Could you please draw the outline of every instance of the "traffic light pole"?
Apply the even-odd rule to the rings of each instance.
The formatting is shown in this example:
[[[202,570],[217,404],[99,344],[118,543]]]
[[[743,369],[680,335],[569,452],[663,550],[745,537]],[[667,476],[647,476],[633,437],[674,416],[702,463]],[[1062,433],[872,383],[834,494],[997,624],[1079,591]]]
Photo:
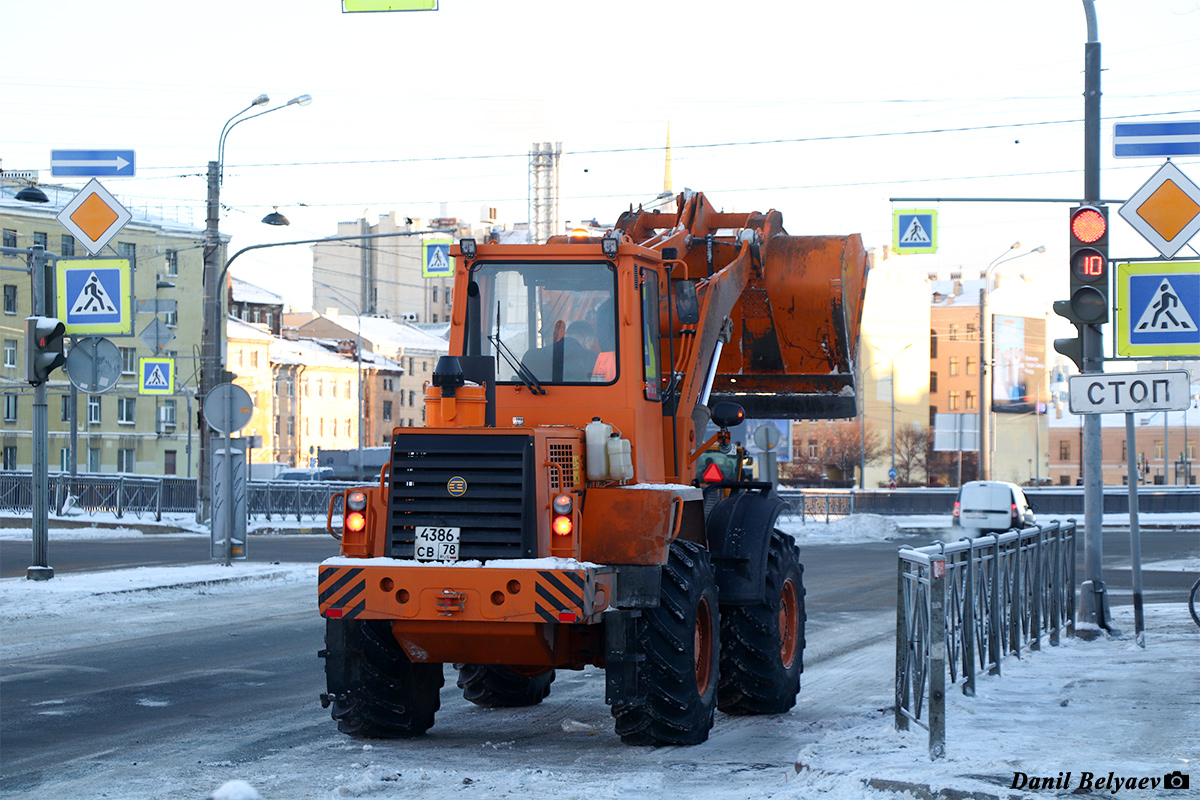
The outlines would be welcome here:
[[[45,382],[38,382],[34,386],[32,433],[32,518],[33,564],[27,568],[27,580],[47,580],[53,577],[53,568],[48,565],[48,517],[49,513],[47,388]],[[44,247],[36,244],[31,250],[29,259],[32,285],[32,304],[31,311],[34,316],[50,316],[47,300]]]
[[[1089,414],[1084,416],[1083,427],[1085,573],[1080,596],[1080,621],[1106,629],[1111,629],[1108,599],[1102,573],[1102,525],[1103,503],[1102,436],[1100,414]],[[1087,41],[1085,45],[1085,136],[1084,203],[1091,206],[1100,202],[1100,151],[1101,49],[1093,0],[1083,0],[1087,25]],[[1082,366],[1083,374],[1103,372],[1103,343],[1098,325],[1086,324],[1080,326]]]

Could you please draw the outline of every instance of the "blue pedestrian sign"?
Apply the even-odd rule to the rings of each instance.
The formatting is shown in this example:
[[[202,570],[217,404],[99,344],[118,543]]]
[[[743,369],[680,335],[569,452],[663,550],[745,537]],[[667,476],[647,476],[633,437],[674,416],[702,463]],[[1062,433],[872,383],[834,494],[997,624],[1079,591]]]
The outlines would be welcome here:
[[[452,241],[448,239],[427,239],[422,242],[422,278],[439,277],[453,277],[454,263],[449,254]]]
[[[1115,123],[1113,139],[1114,147],[1114,157],[1121,158],[1142,157],[1165,158],[1200,155],[1200,121],[1180,121],[1176,122],[1155,122]]]
[[[904,209],[893,211],[893,252],[900,254],[933,253],[937,252],[937,211],[930,209]]]
[[[100,259],[61,259],[56,264],[57,316],[64,324],[67,333],[74,335],[131,335],[132,323],[132,283],[129,259],[104,258]]]
[[[165,395],[174,394],[174,358],[139,358],[139,394]]]
[[[135,173],[135,154],[133,150],[51,150],[51,175],[57,177],[133,177]]]
[[[1200,357],[1200,262],[1170,263],[1149,262],[1120,264],[1117,271],[1117,347],[1119,355],[1140,357],[1175,358]]]

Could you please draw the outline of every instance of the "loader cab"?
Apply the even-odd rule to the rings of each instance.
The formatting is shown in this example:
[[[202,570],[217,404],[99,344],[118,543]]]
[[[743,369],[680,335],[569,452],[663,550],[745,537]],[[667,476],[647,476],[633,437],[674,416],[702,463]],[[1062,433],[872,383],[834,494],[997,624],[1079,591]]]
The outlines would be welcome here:
[[[607,261],[594,262],[505,261],[476,263],[469,276],[479,299],[479,328],[468,331],[468,348],[495,360],[497,384],[538,386],[612,384],[618,379],[616,288],[616,269]]]

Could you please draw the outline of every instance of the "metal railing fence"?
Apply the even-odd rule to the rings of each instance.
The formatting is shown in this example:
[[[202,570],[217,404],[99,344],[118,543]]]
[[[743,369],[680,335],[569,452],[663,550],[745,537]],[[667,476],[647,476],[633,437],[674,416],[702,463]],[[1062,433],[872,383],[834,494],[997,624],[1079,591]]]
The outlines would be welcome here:
[[[130,515],[139,519],[150,518],[161,522],[164,513],[196,513],[197,481],[193,478],[138,476],[134,475],[81,473],[72,478],[68,473],[51,473],[49,477],[49,496],[52,508],[59,516],[77,509],[89,516],[110,512],[120,519]],[[361,482],[324,481],[314,482],[277,481],[251,481],[248,488],[248,514],[250,518],[310,520],[325,519],[331,497],[349,487],[362,486]],[[31,472],[0,471],[0,510],[27,514],[32,508]]]
[[[917,515],[950,515],[957,495],[957,487],[904,488],[895,490],[881,489],[814,489],[781,487],[777,493],[789,504],[781,516],[785,519],[828,522],[855,514],[870,513],[892,516]],[[1200,490],[1196,487],[1140,486],[1138,492],[1140,513],[1179,513],[1194,512],[1200,505]],[[1083,514],[1083,487],[1025,487],[1024,492],[1038,514],[1045,515]],[[1103,494],[1103,514],[1127,514],[1129,509],[1127,487],[1107,485]]]
[[[976,671],[984,670],[999,676],[1004,657],[1039,650],[1045,635],[1051,645],[1058,645],[1061,635],[1074,636],[1075,603],[1076,527],[1073,519],[1063,524],[1057,523],[913,549],[903,546],[898,553],[895,710],[896,727],[904,731],[912,722],[929,731],[931,759],[941,758],[945,747],[944,677],[948,669],[952,684],[961,680],[964,695],[974,696]]]

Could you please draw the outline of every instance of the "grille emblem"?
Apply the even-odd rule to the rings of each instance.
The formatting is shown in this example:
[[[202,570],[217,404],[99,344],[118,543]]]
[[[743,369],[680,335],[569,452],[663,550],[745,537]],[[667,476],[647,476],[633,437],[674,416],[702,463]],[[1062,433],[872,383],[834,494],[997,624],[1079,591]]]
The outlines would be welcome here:
[[[462,476],[454,476],[446,483],[447,492],[452,496],[459,497],[465,494],[467,490],[467,482]]]

